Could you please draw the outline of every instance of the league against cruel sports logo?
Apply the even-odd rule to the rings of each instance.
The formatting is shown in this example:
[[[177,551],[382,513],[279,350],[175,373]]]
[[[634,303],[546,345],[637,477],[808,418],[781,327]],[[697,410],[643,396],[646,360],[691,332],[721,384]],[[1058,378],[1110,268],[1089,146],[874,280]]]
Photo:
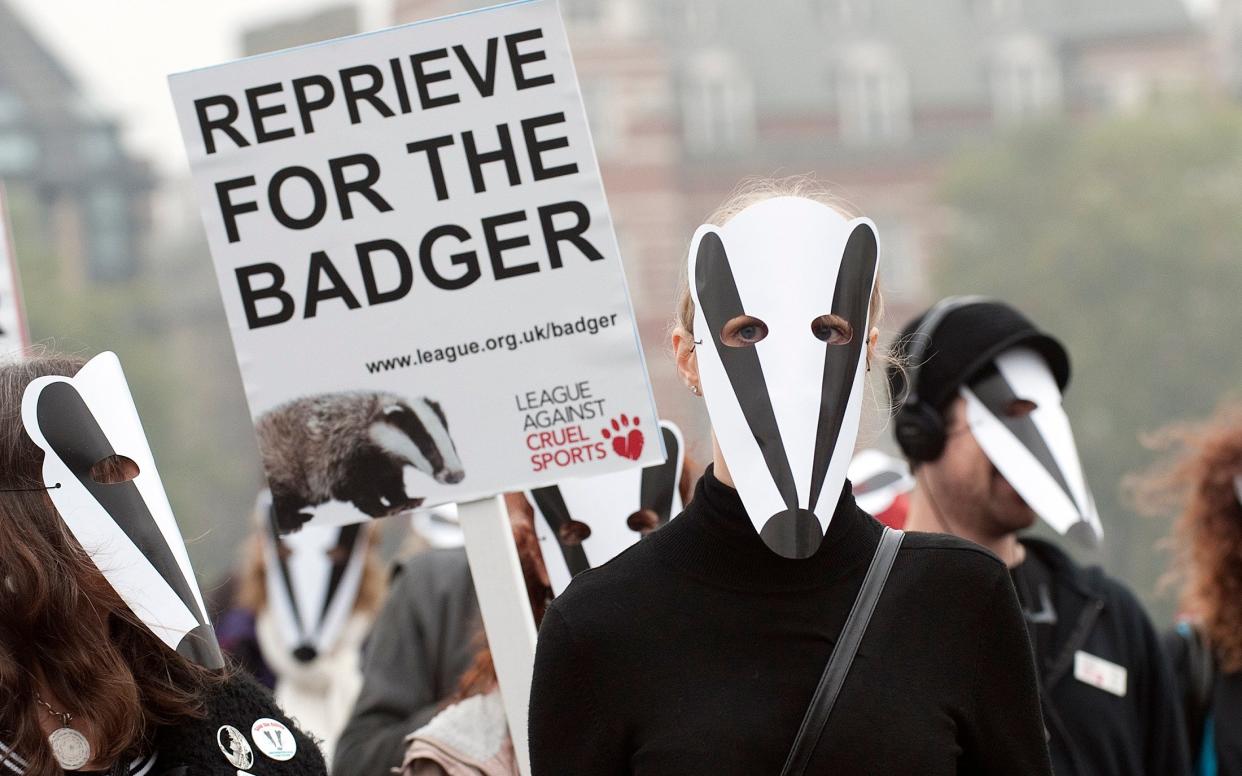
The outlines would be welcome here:
[[[571,469],[577,465],[606,458],[610,455],[636,461],[641,457],[645,446],[645,435],[638,415],[627,412],[609,412],[606,399],[600,398],[589,379],[576,382],[533,389],[514,396],[515,405],[522,419],[523,440],[528,451],[531,470],[537,472],[552,470]]]

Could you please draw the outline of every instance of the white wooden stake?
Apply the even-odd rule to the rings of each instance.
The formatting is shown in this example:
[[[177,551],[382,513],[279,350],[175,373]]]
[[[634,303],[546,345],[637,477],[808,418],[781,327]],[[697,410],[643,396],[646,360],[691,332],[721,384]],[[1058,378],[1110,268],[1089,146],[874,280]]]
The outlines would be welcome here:
[[[522,776],[530,776],[527,727],[530,690],[537,633],[524,579],[513,538],[511,525],[503,497],[496,497],[458,504],[458,516],[465,538],[465,545],[486,633],[493,657],[511,737]]]

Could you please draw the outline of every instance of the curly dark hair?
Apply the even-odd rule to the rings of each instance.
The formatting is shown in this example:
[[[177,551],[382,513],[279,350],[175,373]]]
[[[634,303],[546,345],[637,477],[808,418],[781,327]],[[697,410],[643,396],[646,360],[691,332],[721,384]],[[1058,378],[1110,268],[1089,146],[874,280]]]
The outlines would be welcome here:
[[[1181,607],[1200,623],[1224,672],[1242,671],[1242,506],[1234,479],[1242,476],[1242,403],[1224,405],[1206,422],[1173,424],[1145,439],[1148,445],[1169,454],[1141,476],[1128,480],[1137,507],[1149,513],[1178,513],[1174,528],[1176,555],[1174,578],[1181,583]]]
[[[73,536],[44,491],[6,492],[0,502],[0,699],[0,737],[30,764],[26,772],[34,776],[61,775],[39,721],[47,714],[34,700],[40,681],[56,698],[73,699],[71,711],[86,722],[98,762],[113,762],[149,746],[156,727],[202,716],[204,689],[223,678],[196,665],[166,647],[135,616]],[[0,488],[40,488],[43,454],[26,433],[20,418],[24,388],[38,376],[75,374],[84,362],[70,357],[39,355],[0,364]],[[7,755],[0,753],[0,766]]]

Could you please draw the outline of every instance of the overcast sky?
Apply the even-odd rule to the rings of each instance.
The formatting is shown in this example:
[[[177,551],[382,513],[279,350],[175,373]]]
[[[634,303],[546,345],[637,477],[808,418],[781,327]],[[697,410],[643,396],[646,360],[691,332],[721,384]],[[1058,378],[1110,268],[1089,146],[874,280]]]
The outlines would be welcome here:
[[[169,73],[221,63],[239,56],[241,30],[293,14],[305,15],[340,0],[208,0],[204,2],[185,0],[7,0],[69,69],[103,112],[121,119],[130,148],[155,162],[163,173],[189,174],[166,80]],[[390,21],[391,0],[361,0],[363,30],[383,26]]]

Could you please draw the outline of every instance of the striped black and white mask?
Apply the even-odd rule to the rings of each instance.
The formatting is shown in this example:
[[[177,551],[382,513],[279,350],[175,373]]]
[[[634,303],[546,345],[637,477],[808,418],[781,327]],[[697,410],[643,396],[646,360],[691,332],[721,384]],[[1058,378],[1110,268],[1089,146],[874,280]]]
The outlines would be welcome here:
[[[578,573],[605,563],[681,512],[680,484],[684,457],[681,431],[671,422],[660,421],[667,458],[662,464],[591,477],[568,479],[551,486],[534,489],[526,494],[534,508],[536,534],[554,594],[559,595]]]
[[[126,604],[162,642],[184,656],[210,669],[223,668],[223,660],[191,564],[120,364],[114,353],[105,352],[90,360],[74,377],[48,376],[34,380],[23,395],[22,418],[27,435],[44,451],[43,476],[50,498],[64,522]],[[137,475],[123,482],[106,466],[124,458],[136,465]]]
[[[747,207],[722,227],[703,225],[696,232],[689,255],[689,275],[695,308],[696,353],[704,397],[717,440],[748,513],[767,547],[786,558],[804,558],[816,552],[838,503],[857,436],[862,405],[870,300],[878,262],[878,244],[873,222],[864,218],[848,220],[826,205],[799,197],[778,197]]]
[[[280,537],[272,520],[268,520],[263,530],[267,600],[282,642],[295,659],[306,663],[333,649],[353,611],[361,584],[369,540],[370,525],[352,524],[340,527],[308,527],[295,533]],[[270,495],[266,503],[261,502],[260,514],[267,514],[270,507]]]
[[[907,464],[901,460],[874,449],[859,450],[854,456],[848,470],[848,475],[853,488],[853,493],[858,507],[869,514],[878,518],[893,506],[903,496],[913,491],[916,484]]]
[[[1068,418],[1062,406],[1062,395],[1055,378],[1045,360],[1031,348],[1016,347],[1002,353],[960,392],[966,403],[966,420],[974,437],[993,465],[1031,509],[1060,534],[1071,534],[1089,544],[1102,538],[1102,529],[1094,500],[1086,481]]]

